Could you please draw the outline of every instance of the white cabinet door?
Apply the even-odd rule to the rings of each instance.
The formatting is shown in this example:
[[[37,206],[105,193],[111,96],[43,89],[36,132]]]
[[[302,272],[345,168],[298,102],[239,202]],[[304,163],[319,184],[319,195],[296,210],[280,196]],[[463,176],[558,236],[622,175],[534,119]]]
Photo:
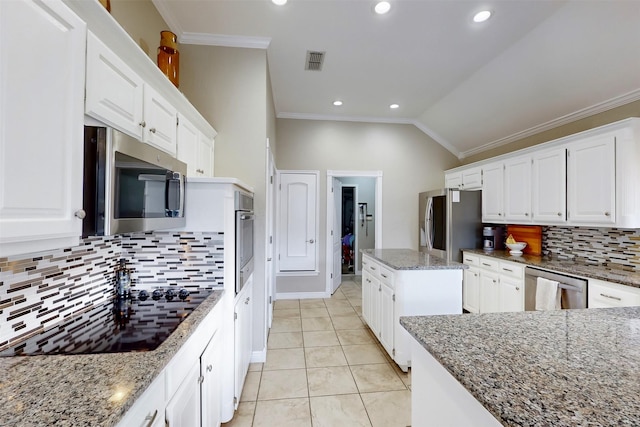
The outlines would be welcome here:
[[[455,172],[453,173],[449,173],[445,174],[445,188],[462,189],[462,173],[460,172]]]
[[[477,268],[470,268],[463,271],[463,308],[471,313],[480,313],[480,276]]]
[[[474,167],[472,168],[466,169],[461,172],[462,178],[462,190],[473,190],[482,189],[482,167]]]
[[[372,302],[373,294],[372,296],[373,279],[370,273],[366,269],[367,261],[363,258],[362,285],[362,312],[364,320],[370,325],[372,320]]]
[[[504,161],[504,209],[505,219],[510,223],[531,223],[531,156],[522,156],[509,159]]]
[[[202,354],[200,360],[200,365],[202,382],[201,387],[201,408],[202,412],[201,419],[203,427],[218,427],[221,423],[221,380],[220,369],[221,333],[217,332],[213,337]]]
[[[78,244],[82,223],[75,215],[82,207],[83,123],[83,101],[85,69],[86,24],[60,1],[0,1],[0,235],[0,257],[22,253],[46,250]]]
[[[483,222],[504,222],[503,207],[503,200],[504,196],[503,183],[503,162],[497,162],[483,167],[482,208],[482,218]]]
[[[372,276],[370,286],[371,297],[370,306],[370,320],[369,325],[374,334],[379,337],[380,333],[381,323],[381,285],[379,279]]]
[[[87,41],[87,62],[86,67],[87,73],[85,113],[139,140],[143,140],[143,123],[144,81],[122,60],[93,34],[89,30]]]
[[[201,132],[200,134],[198,149],[198,165],[201,172],[202,176],[207,177],[214,177],[214,140],[209,138]]]
[[[187,164],[187,177],[201,177],[204,175],[200,172],[199,165],[199,159],[200,132],[188,119],[178,112],[177,143],[177,158],[181,161]]]
[[[500,294],[499,298],[500,304],[500,312],[515,312],[524,311],[524,289],[521,282],[516,279],[502,276],[500,278],[500,285],[499,290]]]
[[[145,125],[143,131],[143,141],[148,143],[175,156],[177,147],[177,109],[167,101],[155,90],[150,85],[145,85],[144,90],[144,119]]]
[[[234,309],[234,328],[235,382],[235,401],[236,409],[239,402],[247,372],[250,364],[252,349],[252,310],[253,304],[252,300],[253,276],[245,284],[241,292],[236,296],[237,300]]]
[[[388,353],[388,354],[393,355],[394,345],[395,317],[395,312],[394,308],[395,304],[395,299],[394,290],[384,284],[380,284],[380,323],[379,340]]]
[[[194,358],[194,362],[187,375],[175,394],[171,398],[166,408],[166,425],[170,427],[201,426],[201,416],[200,405],[201,401],[200,384],[200,362],[199,358]]]
[[[562,147],[556,149],[537,152],[533,154],[532,173],[532,182],[533,218],[536,223],[562,224],[566,222],[566,148]]]
[[[317,229],[317,191],[318,173],[280,172],[280,195],[279,214],[280,220],[278,244],[278,267],[280,272],[291,271],[316,271],[318,258]]]
[[[483,270],[480,274],[480,313],[500,312],[500,291],[499,274]]]
[[[568,160],[567,181],[568,193],[568,219],[571,224],[611,224],[615,222],[615,136],[608,134],[583,139],[570,145],[567,152]]]

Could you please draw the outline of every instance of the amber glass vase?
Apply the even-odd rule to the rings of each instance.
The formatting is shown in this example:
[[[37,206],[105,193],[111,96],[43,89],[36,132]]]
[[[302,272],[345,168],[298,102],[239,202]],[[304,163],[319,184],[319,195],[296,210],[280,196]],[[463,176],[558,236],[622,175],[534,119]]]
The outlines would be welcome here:
[[[179,52],[177,49],[177,36],[170,31],[161,31],[161,38],[160,45],[158,49],[157,63],[159,68],[169,79],[176,87],[179,87]]]

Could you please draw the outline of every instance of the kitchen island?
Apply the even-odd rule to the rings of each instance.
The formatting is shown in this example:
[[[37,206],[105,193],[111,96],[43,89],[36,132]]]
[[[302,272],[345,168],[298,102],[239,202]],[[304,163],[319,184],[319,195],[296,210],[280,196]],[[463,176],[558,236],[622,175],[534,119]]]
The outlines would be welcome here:
[[[219,321],[219,309],[214,310],[222,297],[224,291],[215,291],[200,304],[156,350],[143,352],[72,355],[17,356],[0,358],[0,426],[32,427],[54,425],[63,427],[98,426],[105,427],[117,425],[135,402],[173,359],[186,342],[196,334],[213,333],[212,327]],[[158,417],[164,426],[163,417]]]
[[[462,313],[462,272],[467,266],[457,262],[451,262],[439,257],[408,249],[371,249],[362,251],[363,255],[362,296],[363,306],[362,310],[364,319],[392,359],[406,372],[411,364],[410,337],[399,323],[400,316],[419,315],[454,314]]]
[[[417,316],[400,318],[400,323],[412,336],[412,427],[431,425],[446,426],[468,425],[473,426],[505,425],[510,426],[539,426],[616,425],[635,426],[640,423],[640,307],[508,313],[468,314],[457,316]]]

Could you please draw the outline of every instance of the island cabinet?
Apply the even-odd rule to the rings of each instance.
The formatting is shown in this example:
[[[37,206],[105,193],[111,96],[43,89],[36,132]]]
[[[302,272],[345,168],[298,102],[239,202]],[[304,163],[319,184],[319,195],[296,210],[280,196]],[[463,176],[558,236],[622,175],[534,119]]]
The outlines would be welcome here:
[[[393,360],[406,372],[411,365],[410,338],[406,331],[399,324],[399,317],[409,315],[458,314],[462,313],[462,264],[448,262],[440,258],[409,250],[390,250],[363,251],[362,303],[363,318],[371,330]]]

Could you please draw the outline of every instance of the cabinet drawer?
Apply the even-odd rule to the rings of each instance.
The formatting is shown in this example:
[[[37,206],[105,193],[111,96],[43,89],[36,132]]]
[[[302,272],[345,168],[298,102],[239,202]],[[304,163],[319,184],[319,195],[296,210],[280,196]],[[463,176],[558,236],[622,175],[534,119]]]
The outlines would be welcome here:
[[[618,307],[635,306],[640,306],[640,289],[613,283],[606,282],[593,279],[589,280],[588,299],[588,308],[595,308]]]
[[[479,266],[480,264],[480,259],[478,256],[470,254],[464,253],[463,254],[463,263],[472,266]]]
[[[379,269],[379,275],[381,282],[392,288],[395,286],[393,286],[394,280],[394,275],[393,270],[392,270],[387,267],[382,265],[378,265]]]
[[[522,265],[504,261],[500,261],[499,266],[499,270],[500,274],[520,279],[524,278],[524,266]]]
[[[499,271],[499,261],[497,260],[484,257],[479,257],[479,266],[484,269],[488,269],[496,271],[496,272]]]
[[[373,275],[377,275],[379,270],[377,263],[376,263],[370,258],[365,256],[362,261],[363,269],[363,270],[368,272],[372,274]]]

